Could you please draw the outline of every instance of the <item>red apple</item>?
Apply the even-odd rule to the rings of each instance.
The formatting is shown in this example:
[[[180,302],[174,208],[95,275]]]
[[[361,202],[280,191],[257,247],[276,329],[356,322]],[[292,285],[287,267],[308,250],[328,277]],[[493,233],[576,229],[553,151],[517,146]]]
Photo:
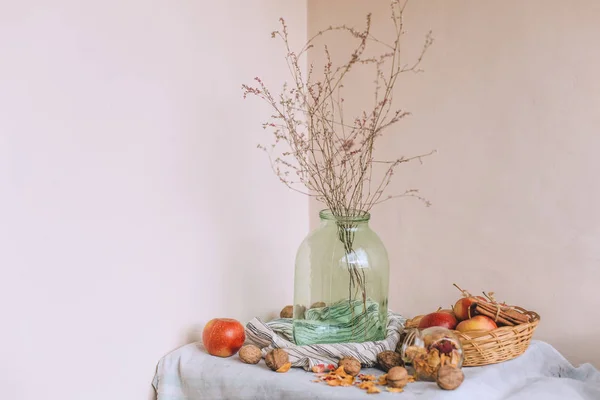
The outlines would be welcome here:
[[[235,319],[225,318],[215,318],[208,322],[204,328],[202,338],[203,344],[209,354],[221,357],[229,357],[235,354],[243,345],[245,341],[245,330],[243,325]]]
[[[477,296],[473,297],[464,297],[458,300],[454,306],[453,310],[456,317],[459,321],[463,321],[469,319],[469,307],[476,302],[487,302],[487,299],[481,296]]]
[[[457,321],[453,314],[446,312],[435,312],[424,316],[419,322],[418,329],[424,329],[435,326],[438,326],[453,330],[457,326]]]
[[[460,332],[485,331],[489,331],[493,330],[497,328],[497,324],[491,318],[481,315],[477,315],[470,319],[462,321],[456,326],[456,330]]]

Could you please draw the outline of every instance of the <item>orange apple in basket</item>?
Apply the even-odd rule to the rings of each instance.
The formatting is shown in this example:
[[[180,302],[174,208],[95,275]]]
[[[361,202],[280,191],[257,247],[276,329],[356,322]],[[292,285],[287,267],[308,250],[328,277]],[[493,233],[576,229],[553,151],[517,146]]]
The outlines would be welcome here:
[[[466,291],[461,289],[455,284],[454,284],[463,294],[464,297],[458,300],[453,308],[454,313],[458,321],[461,321],[469,319],[469,309],[474,303],[479,302],[488,302],[488,300],[481,296],[472,296]]]
[[[482,315],[478,315],[466,320],[462,321],[456,326],[456,330],[463,333],[467,332],[480,331],[489,331],[493,330],[497,328],[497,324],[490,318]]]

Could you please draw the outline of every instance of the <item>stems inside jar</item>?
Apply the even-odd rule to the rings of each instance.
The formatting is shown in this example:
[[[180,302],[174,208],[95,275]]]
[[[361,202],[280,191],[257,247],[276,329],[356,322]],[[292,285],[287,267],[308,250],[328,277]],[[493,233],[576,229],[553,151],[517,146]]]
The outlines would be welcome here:
[[[348,297],[349,305],[352,306],[353,301],[357,300],[360,295],[363,305],[363,314],[365,314],[367,310],[367,299],[366,278],[364,270],[357,264],[358,258],[353,246],[357,224],[346,222],[337,222],[338,233],[338,237],[344,247],[344,256],[350,278],[348,292]],[[353,306],[351,310],[355,310]]]

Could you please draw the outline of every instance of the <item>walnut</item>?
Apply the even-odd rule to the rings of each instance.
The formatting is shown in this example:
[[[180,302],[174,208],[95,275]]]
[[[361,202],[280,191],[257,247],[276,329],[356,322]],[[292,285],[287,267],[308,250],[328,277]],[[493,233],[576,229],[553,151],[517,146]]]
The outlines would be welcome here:
[[[395,388],[402,388],[408,384],[409,380],[409,376],[407,370],[403,367],[397,366],[392,368],[388,371],[386,379],[389,386]]]
[[[280,318],[292,318],[293,316],[293,306],[291,305],[287,305],[281,310],[280,314]]]
[[[440,388],[446,390],[453,390],[459,387],[462,383],[464,379],[464,375],[461,369],[454,367],[450,365],[447,365],[440,368],[438,372],[437,379],[437,383]]]
[[[377,355],[377,361],[382,370],[386,372],[392,368],[398,366],[403,366],[404,364],[402,358],[400,354],[393,351],[383,351]]]
[[[310,308],[312,309],[315,308],[321,308],[326,307],[326,303],[320,301],[312,304]]]
[[[361,369],[361,365],[360,361],[355,358],[351,357],[345,357],[341,359],[340,360],[338,364],[339,367],[343,367],[345,372],[349,375],[354,376],[358,375]]]
[[[262,357],[262,353],[259,347],[252,345],[244,345],[239,352],[239,357],[242,362],[249,364],[256,364],[260,361]]]
[[[268,367],[274,371],[276,371],[289,362],[289,358],[288,354],[285,350],[281,349],[274,349],[267,354],[265,358],[265,362]]]

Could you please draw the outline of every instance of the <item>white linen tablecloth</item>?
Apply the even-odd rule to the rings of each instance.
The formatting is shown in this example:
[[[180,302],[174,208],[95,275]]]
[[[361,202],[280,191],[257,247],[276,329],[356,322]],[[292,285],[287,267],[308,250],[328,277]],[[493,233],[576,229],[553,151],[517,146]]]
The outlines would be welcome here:
[[[330,387],[322,383],[313,383],[314,375],[296,367],[285,373],[275,373],[267,368],[262,360],[258,365],[248,365],[241,362],[237,356],[226,358],[213,357],[207,354],[200,343],[186,345],[165,356],[159,363],[153,383],[159,400],[242,399],[363,399],[367,398],[384,399],[479,400],[600,400],[600,373],[588,363],[575,369],[561,354],[548,344],[534,340],[526,353],[514,360],[489,366],[463,369],[466,377],[461,387],[454,391],[443,391],[433,382],[416,382],[407,386],[404,393],[390,393],[383,391],[379,394],[371,395],[355,387]],[[382,374],[380,370],[366,369],[362,372]]]

